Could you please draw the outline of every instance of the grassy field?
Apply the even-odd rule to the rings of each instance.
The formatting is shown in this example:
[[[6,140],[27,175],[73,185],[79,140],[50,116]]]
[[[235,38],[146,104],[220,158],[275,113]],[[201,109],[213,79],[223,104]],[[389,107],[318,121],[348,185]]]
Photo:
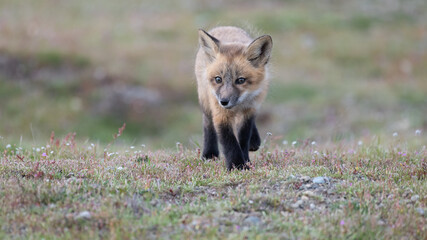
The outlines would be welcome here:
[[[134,239],[143,238],[186,239],[197,238],[272,239],[426,239],[427,169],[427,2],[419,0],[321,0],[313,2],[288,0],[257,1],[253,0],[221,1],[196,0],[134,1],[116,1],[0,0],[0,239]],[[227,172],[222,158],[216,162],[200,160],[202,121],[197,101],[195,76],[193,72],[198,28],[208,29],[218,25],[235,25],[245,28],[253,35],[270,34],[273,39],[270,93],[256,120],[263,140],[262,148],[251,156],[252,170]],[[117,130],[124,122],[127,128],[117,138]]]
[[[271,132],[288,141],[311,138],[320,141],[348,139],[356,140],[360,137],[426,128],[427,96],[427,3],[423,1],[317,1],[313,4],[302,1],[237,1],[214,4],[209,1],[129,1],[125,3],[113,1],[55,1],[51,0],[29,1],[0,0],[0,135],[17,141],[47,141],[51,131],[61,134],[75,132],[82,138],[104,143],[110,141],[112,132],[126,122],[128,130],[122,141],[138,145],[143,144],[157,148],[173,148],[176,141],[193,146],[193,142],[201,142],[201,116],[197,102],[195,77],[193,71],[197,42],[197,28],[208,29],[217,25],[235,25],[244,27],[255,35],[271,34],[274,43],[271,66],[271,90],[258,118],[261,133]]]
[[[409,136],[391,136],[375,137],[358,142],[318,143],[305,141],[284,145],[270,136],[264,140],[260,151],[252,155],[252,170],[227,172],[223,160],[205,161],[200,159],[200,148],[188,149],[177,143],[175,150],[161,150],[153,151],[144,146],[132,146],[118,149],[115,145],[100,145],[91,143],[77,144],[73,135],[58,139],[54,137],[46,144],[32,148],[7,145],[2,151],[0,170],[0,238],[37,239],[150,239],[154,238],[171,239],[340,239],[426,239],[427,163],[426,134],[419,131]]]

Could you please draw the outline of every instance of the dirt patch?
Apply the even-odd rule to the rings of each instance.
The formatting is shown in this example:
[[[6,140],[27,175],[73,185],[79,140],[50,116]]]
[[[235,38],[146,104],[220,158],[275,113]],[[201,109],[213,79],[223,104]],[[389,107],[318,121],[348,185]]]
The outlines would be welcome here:
[[[213,187],[205,186],[195,187],[193,191],[189,192],[182,192],[181,188],[170,189],[166,192],[159,195],[160,200],[169,204],[176,205],[202,200],[207,201],[212,201],[237,197],[244,194],[246,200],[241,202],[232,207],[233,211],[246,213],[267,211],[268,210],[293,212],[305,210],[324,211],[336,203],[345,200],[344,194],[337,192],[337,187],[344,181],[327,177],[321,177],[313,178],[306,176],[291,176],[287,179],[282,181],[274,182],[268,181],[256,184],[254,188],[254,183],[242,183],[230,186]],[[322,178],[323,182],[318,179]]]
[[[159,199],[154,200],[157,204],[161,203],[172,208],[185,204],[203,201],[208,202],[223,201],[229,201],[230,205],[219,211],[215,210],[209,214],[210,217],[187,214],[183,215],[181,219],[181,228],[189,231],[193,231],[203,233],[204,229],[211,227],[217,227],[219,232],[226,232],[232,229],[239,231],[243,231],[253,228],[265,228],[269,227],[269,217],[265,217],[265,213],[277,213],[285,217],[292,217],[290,216],[302,217],[308,212],[326,213],[334,209],[341,208],[342,202],[346,200],[345,194],[337,191],[337,187],[343,183],[343,180],[335,179],[327,177],[311,177],[298,175],[289,177],[285,180],[273,182],[267,181],[256,184],[252,183],[242,183],[217,187],[202,186],[194,188],[192,192],[184,192],[179,188],[170,190],[166,192],[159,194]]]

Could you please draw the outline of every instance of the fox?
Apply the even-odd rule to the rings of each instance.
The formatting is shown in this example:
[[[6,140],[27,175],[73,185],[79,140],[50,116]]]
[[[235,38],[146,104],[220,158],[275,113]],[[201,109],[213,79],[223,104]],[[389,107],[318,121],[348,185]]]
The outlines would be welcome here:
[[[225,158],[225,162],[227,170],[238,169],[249,169],[249,151],[257,151],[261,144],[261,139],[255,123],[256,114],[267,94],[269,85],[268,76],[268,66],[273,44],[271,35],[263,35],[254,39],[243,29],[232,26],[220,26],[207,31],[199,29],[198,34],[199,48],[197,52],[195,63],[195,72],[197,83],[198,100],[203,114],[203,146],[202,159],[219,158],[219,142],[221,146],[221,150]]]

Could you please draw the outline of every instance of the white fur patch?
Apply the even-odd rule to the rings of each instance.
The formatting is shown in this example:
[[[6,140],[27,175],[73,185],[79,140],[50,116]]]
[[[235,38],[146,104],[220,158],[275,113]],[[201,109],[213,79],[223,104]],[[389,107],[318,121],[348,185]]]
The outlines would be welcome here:
[[[214,97],[215,95],[215,97],[218,101],[219,102],[220,101],[214,89],[211,89],[211,93],[212,93]]]
[[[246,91],[240,96],[238,100],[238,104],[242,104],[243,103],[244,105],[249,104],[251,104],[251,101],[260,94],[263,90],[264,89],[260,88],[256,90],[251,92]]]

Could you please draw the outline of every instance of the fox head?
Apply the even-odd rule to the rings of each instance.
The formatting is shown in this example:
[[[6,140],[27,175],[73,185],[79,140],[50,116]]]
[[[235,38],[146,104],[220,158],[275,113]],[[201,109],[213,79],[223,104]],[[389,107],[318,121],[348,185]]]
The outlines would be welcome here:
[[[249,105],[259,95],[266,90],[265,76],[266,72],[266,65],[269,61],[272,47],[272,38],[268,35],[264,35],[255,39],[248,45],[241,43],[223,43],[203,30],[199,30],[199,43],[206,56],[209,63],[207,65],[206,74],[212,94],[215,96],[220,106],[226,109],[230,109],[234,107]]]

